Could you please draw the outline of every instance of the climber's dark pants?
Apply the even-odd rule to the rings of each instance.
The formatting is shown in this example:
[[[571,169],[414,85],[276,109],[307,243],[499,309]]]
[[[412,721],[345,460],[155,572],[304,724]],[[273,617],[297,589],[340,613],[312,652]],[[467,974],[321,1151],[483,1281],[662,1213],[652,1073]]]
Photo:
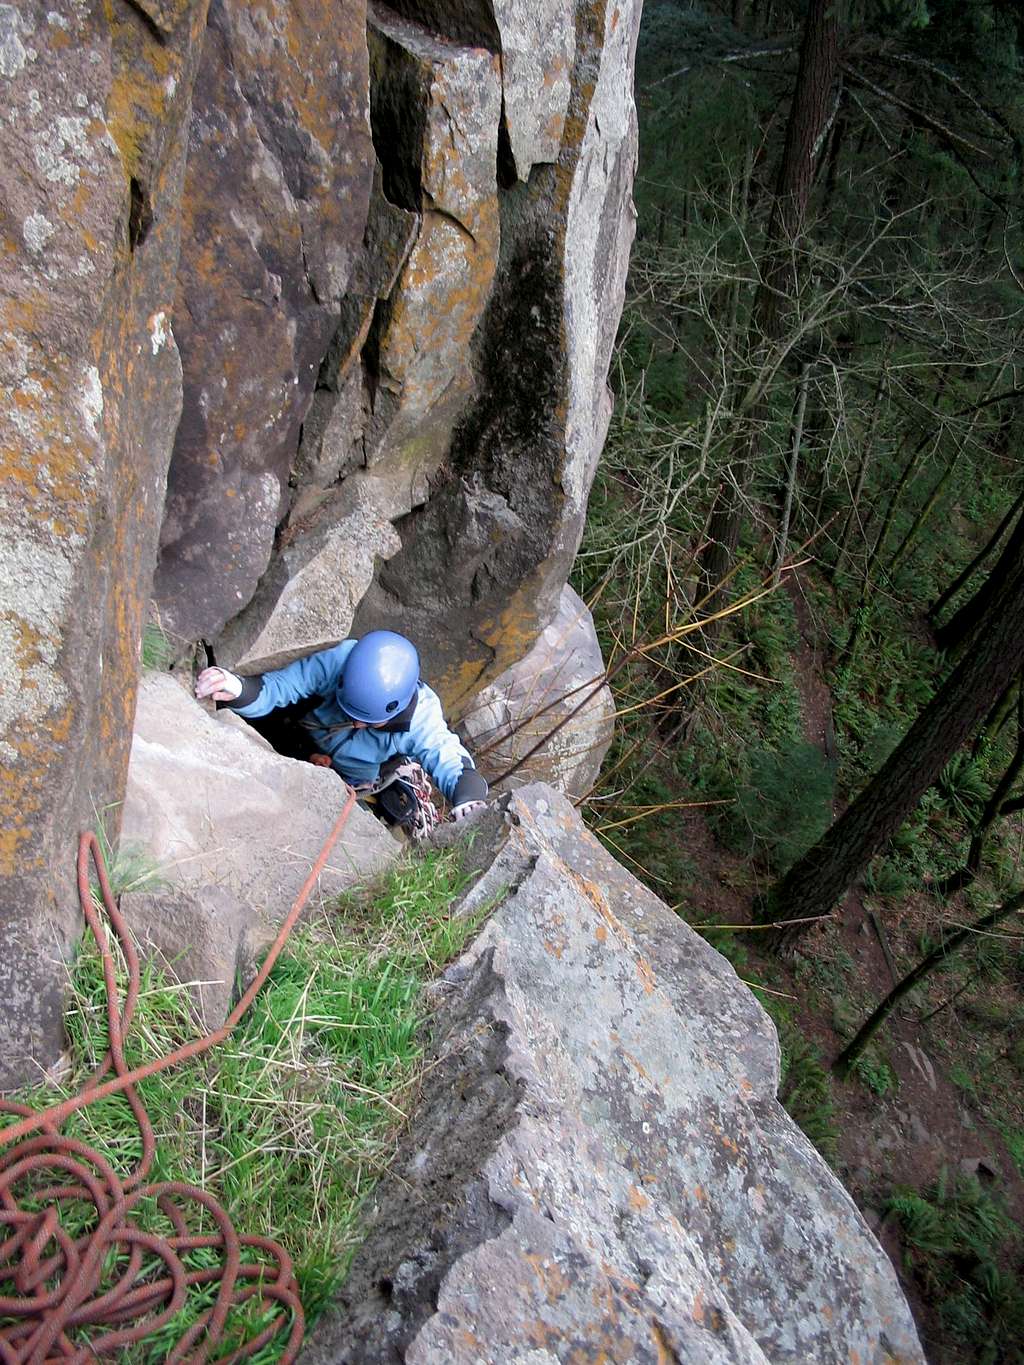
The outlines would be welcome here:
[[[313,707],[308,699],[286,706],[280,707],[261,717],[242,717],[267,740],[278,753],[290,758],[308,760],[317,749],[308,729],[300,723]]]

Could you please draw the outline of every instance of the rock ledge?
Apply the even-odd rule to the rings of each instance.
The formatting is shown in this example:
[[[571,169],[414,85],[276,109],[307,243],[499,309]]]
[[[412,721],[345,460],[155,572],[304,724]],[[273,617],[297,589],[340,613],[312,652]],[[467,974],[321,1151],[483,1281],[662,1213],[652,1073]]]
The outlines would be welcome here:
[[[369,1232],[341,1296],[305,1347],[304,1365],[525,1361],[714,1362],[923,1362],[923,1354],[893,1269],[845,1190],[776,1101],[779,1055],[774,1026],[725,961],[617,864],[585,830],[567,800],[541,784],[519,790],[479,822],[470,855],[483,872],[462,906],[469,914],[495,896],[500,902],[472,946],[438,984],[431,1053],[422,1095],[394,1169],[377,1190]]]

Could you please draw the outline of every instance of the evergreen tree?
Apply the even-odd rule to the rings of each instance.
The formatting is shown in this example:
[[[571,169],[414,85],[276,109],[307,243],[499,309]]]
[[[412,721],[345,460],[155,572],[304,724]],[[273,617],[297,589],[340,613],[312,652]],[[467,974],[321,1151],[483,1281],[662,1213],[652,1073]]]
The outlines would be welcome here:
[[[757,905],[758,922],[779,925],[769,938],[774,950],[788,950],[816,918],[826,916],[857,875],[884,846],[1024,663],[1024,555],[1020,555],[993,592],[984,621],[969,651],[920,715],[889,759],[814,848],[804,855]]]

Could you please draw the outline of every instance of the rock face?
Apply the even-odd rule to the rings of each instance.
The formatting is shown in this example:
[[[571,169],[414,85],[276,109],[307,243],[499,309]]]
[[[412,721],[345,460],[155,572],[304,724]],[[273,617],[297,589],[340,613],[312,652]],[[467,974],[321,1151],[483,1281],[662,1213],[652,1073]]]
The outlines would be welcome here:
[[[289,503],[288,479],[300,429],[363,233],[373,168],[369,123],[365,10],[358,2],[339,6],[324,0],[213,0],[196,86],[185,187],[183,250],[174,317],[184,368],[184,405],[170,475],[155,592],[170,631],[186,638],[214,635],[249,601],[269,560],[277,528]]]
[[[604,681],[604,664],[590,611],[568,584],[562,590],[557,616],[542,632],[531,651],[475,697],[459,726],[481,772],[499,789],[513,789],[540,780],[576,798],[592,789],[613,735],[615,706],[611,690]]]
[[[484,0],[467,7],[425,0],[347,8],[342,22],[324,0],[260,5],[215,0],[198,83],[190,152],[178,307],[186,402],[173,465],[155,592],[165,621],[179,637],[211,639],[219,661],[249,671],[265,669],[374,626],[399,628],[416,639],[432,684],[454,708],[523,655],[553,616],[582,527],[586,496],[609,417],[605,378],[622,299],[632,220],[629,198],[636,144],[631,87],[639,3],[575,5],[569,0]],[[326,275],[309,264],[330,250],[336,267]],[[331,126],[322,123],[320,97],[339,108]],[[308,76],[326,69],[327,92]]]
[[[60,1051],[61,956],[79,929],[74,873],[76,834],[121,796],[128,753],[142,622],[162,509],[165,478],[180,407],[180,365],[171,327],[178,256],[180,198],[192,82],[206,18],[206,0],[163,0],[163,4],[101,6],[21,0],[0,6],[0,96],[4,111],[0,165],[0,380],[3,384],[0,499],[0,765],[3,819],[0,840],[0,1089],[18,1082]]]
[[[633,223],[629,199],[636,145],[631,72],[640,5],[577,5],[572,8],[573,37],[568,36],[565,0],[535,6],[533,24],[552,40],[531,48],[531,62],[546,64],[545,138],[529,125],[524,68],[516,59],[504,71],[506,120],[499,146],[500,255],[493,289],[471,347],[470,364],[477,386],[455,429],[443,475],[431,487],[430,497],[397,524],[403,548],[382,566],[356,617],[356,633],[380,625],[412,633],[425,657],[427,672],[449,706],[459,712],[479,688],[525,654],[553,615],[582,531],[587,495],[611,411],[605,381],[621,303]],[[454,7],[430,0],[408,0],[399,7],[452,32],[507,33],[518,5]],[[559,131],[557,160],[543,162]],[[523,181],[518,173],[535,154],[538,158]]]
[[[478,689],[522,658],[557,611],[609,413],[605,381],[633,228],[629,196],[636,149],[631,67],[641,0],[397,0],[392,5],[301,0],[109,0],[104,4],[0,2],[0,82],[4,96],[0,286],[3,301],[4,455],[0,717],[5,824],[0,844],[0,989],[9,1003],[0,1038],[0,1088],[58,1054],[61,957],[78,931],[72,837],[102,812],[112,833],[124,784],[142,623],[151,595],[180,658],[203,637],[221,663],[258,671],[376,625],[398,628],[419,644],[426,673],[456,719]]]
[[[924,1362],[913,1324],[889,1262],[843,1188],[775,1100],[780,1053],[772,1024],[726,962],[629,875],[586,833],[566,800],[541,785],[522,789],[478,825],[471,855],[484,872],[462,905],[469,914],[496,894],[501,904],[440,987],[424,1090],[395,1165],[376,1193],[370,1229],[338,1302],[318,1326],[303,1354],[304,1365],[334,1365],[405,1360],[411,1365],[494,1361],[779,1362]]]

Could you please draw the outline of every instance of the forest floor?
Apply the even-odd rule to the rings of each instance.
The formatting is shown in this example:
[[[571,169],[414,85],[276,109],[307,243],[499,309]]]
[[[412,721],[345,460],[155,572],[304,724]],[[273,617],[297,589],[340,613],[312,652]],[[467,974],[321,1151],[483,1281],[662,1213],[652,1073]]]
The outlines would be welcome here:
[[[982,1188],[993,1190],[1020,1232],[1024,1230],[1024,1106],[1019,1075],[1007,1060],[1007,1023],[1019,1019],[1024,993],[1019,977],[987,974],[975,990],[944,973],[902,1003],[849,1081],[831,1077],[834,1148],[828,1155],[899,1272],[932,1365],[964,1365],[964,1345],[943,1320],[933,1264],[906,1244],[890,1200],[899,1191],[927,1192],[941,1208],[959,1175],[976,1176]],[[922,942],[935,926],[938,907],[925,888],[897,901],[871,896],[861,882],[852,887],[834,915],[804,936],[794,957],[781,962],[758,951],[756,932],[735,933],[730,953],[742,978],[772,993],[764,1003],[778,1002],[826,1068],[882,996],[920,959]],[[721,843],[701,810],[686,811],[679,838],[690,862],[699,915],[687,914],[705,926],[749,925],[752,895],[771,875]],[[832,704],[814,612],[796,575],[787,584],[800,639],[791,655],[805,738],[835,763]],[[955,897],[941,909],[944,920],[977,917]],[[1013,1253],[999,1257],[1012,1277]],[[991,1360],[1021,1359],[1012,1349]],[[712,941],[723,947],[722,930]]]

